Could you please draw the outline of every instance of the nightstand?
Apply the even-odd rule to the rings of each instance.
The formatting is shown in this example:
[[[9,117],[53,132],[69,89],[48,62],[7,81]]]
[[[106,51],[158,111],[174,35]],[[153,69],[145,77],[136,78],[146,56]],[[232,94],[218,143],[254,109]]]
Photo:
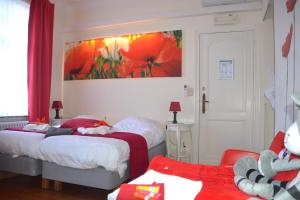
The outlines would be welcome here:
[[[175,124],[171,123],[168,123],[167,126],[167,140],[166,138],[167,144],[167,151],[168,157],[173,158],[177,160],[181,160],[189,162],[191,161],[192,155],[191,156],[192,150],[192,123],[179,123]]]
[[[57,119],[54,118],[50,119],[50,121],[49,125],[52,126],[56,127],[60,127],[60,125],[62,125],[66,120],[67,122],[68,118],[61,118]]]

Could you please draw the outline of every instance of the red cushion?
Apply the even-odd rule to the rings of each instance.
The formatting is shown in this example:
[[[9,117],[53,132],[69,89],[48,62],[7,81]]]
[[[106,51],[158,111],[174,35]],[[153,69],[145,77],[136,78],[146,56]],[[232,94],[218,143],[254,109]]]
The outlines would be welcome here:
[[[65,122],[61,125],[61,128],[72,128],[74,131],[78,129],[76,128],[82,127],[87,128],[91,128],[101,126],[109,126],[109,124],[107,122],[99,120],[83,118],[76,118],[69,120]]]
[[[280,132],[277,133],[272,142],[269,148],[271,150],[278,154],[279,154],[279,153],[284,147],[284,141],[285,133],[280,131]]]
[[[232,149],[227,149],[229,150],[224,151],[221,161],[221,164],[219,165],[226,167],[226,166],[230,167],[234,165],[236,161],[242,157],[246,156],[249,157],[255,158],[257,161],[259,157],[259,154],[257,153],[252,152],[248,151]]]

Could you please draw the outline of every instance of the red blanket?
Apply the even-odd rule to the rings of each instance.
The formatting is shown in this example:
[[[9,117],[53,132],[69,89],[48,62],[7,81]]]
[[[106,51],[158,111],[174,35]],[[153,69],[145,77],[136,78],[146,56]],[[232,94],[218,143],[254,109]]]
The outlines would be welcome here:
[[[151,169],[165,174],[174,175],[182,177],[193,180],[200,180],[203,182],[203,186],[201,190],[198,194],[195,199],[198,200],[207,200],[205,199],[214,200],[228,199],[233,200],[245,200],[249,198],[249,196],[239,190],[235,185],[233,181],[234,176],[233,171],[231,167],[209,166],[210,165],[192,164],[176,161],[162,156],[158,156],[153,158],[149,165],[148,170]]]
[[[149,163],[148,158],[148,152],[146,140],[141,136],[136,134],[125,132],[116,132],[109,134],[104,135],[96,134],[84,134],[84,135],[77,132],[75,132],[74,135],[87,136],[99,137],[103,137],[119,139],[126,141],[128,143],[130,150],[130,157],[129,161],[130,167],[130,175],[131,179],[134,179],[143,174],[144,174],[147,168]]]
[[[48,132],[46,131],[35,131],[27,130],[23,130],[23,128],[6,128],[5,130],[17,131],[26,132],[33,132],[38,133],[45,134]]]

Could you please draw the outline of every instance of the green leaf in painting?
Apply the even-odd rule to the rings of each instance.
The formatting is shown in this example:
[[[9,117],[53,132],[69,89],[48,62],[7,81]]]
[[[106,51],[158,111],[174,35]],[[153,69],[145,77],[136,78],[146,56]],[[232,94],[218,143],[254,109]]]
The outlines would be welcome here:
[[[176,44],[178,48],[182,48],[182,31],[180,30],[176,30],[172,32],[174,33],[173,34],[176,39]]]

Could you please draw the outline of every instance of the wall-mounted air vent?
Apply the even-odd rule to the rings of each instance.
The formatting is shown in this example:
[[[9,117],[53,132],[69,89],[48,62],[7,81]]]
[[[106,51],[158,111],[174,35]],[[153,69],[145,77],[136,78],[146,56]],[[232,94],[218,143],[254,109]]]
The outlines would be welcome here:
[[[249,0],[202,0],[202,3],[204,7],[209,6],[213,6],[226,5],[233,4],[242,3],[249,2]]]

